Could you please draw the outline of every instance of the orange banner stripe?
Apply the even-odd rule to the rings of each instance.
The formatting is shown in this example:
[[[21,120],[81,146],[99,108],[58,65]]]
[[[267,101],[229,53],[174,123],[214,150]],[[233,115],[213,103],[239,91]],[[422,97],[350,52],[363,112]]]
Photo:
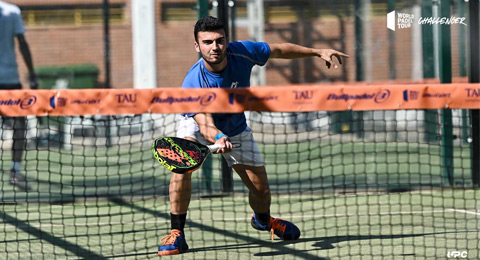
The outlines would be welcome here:
[[[19,116],[34,115],[39,116],[52,115],[57,116],[162,113],[233,112],[251,111],[302,112],[308,111],[377,110],[422,109],[480,109],[480,84],[472,83],[455,83],[451,84],[439,84],[353,85],[298,85],[269,87],[253,87],[245,89],[193,89],[171,88],[143,89],[82,89],[60,90],[0,90],[0,114],[6,116]]]

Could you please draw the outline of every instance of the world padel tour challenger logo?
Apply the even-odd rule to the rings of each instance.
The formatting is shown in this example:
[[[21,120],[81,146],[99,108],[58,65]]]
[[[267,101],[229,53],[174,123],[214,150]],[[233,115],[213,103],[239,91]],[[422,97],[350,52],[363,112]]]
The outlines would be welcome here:
[[[445,25],[460,24],[466,26],[468,25],[465,23],[466,17],[457,17],[453,16],[449,17],[421,17],[416,21],[414,14],[408,13],[402,13],[394,11],[387,13],[387,28],[393,31],[396,31],[396,29],[402,29],[411,28],[415,22],[421,25],[431,25],[440,24]]]
[[[387,14],[387,28],[391,30],[395,31],[397,26],[398,26],[399,29],[410,28],[411,28],[414,21],[414,16],[413,14],[403,13],[397,13],[397,18],[396,15],[396,11],[393,11]]]

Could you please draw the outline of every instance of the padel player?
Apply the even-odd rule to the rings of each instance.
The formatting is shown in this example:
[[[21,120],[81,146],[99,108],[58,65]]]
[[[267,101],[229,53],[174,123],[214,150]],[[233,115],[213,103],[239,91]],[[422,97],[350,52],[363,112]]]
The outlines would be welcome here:
[[[184,115],[180,121],[176,136],[206,144],[215,143],[223,146],[217,153],[222,153],[229,166],[233,167],[249,190],[249,203],[254,213],[251,219],[251,224],[255,229],[269,231],[284,240],[297,240],[300,235],[300,230],[291,222],[270,216],[271,196],[266,172],[261,154],[247,125],[244,113],[216,113],[212,114],[204,113]],[[314,49],[288,43],[276,44],[269,44],[262,42],[241,41],[228,43],[223,24],[219,19],[212,17],[207,17],[199,19],[194,27],[195,48],[202,56],[188,72],[182,85],[183,88],[245,88],[250,86],[251,69],[256,65],[263,66],[270,58],[279,58],[290,59],[316,56],[325,60],[328,68],[337,66],[332,59],[334,55],[341,64],[341,57],[349,57],[345,54],[331,49]],[[184,231],[187,212],[191,196],[191,174],[179,174],[173,173],[170,182],[169,190],[171,210],[171,233],[162,239],[158,251],[158,255],[171,255],[185,252],[188,248]],[[232,143],[242,144],[239,148],[232,149]]]

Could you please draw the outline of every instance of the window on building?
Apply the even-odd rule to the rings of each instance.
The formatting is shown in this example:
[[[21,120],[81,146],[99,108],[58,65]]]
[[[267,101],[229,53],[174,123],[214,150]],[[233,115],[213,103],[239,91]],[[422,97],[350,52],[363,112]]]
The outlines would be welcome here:
[[[102,5],[71,5],[67,6],[21,6],[23,20],[26,27],[39,27],[62,26],[94,26],[103,24],[103,9]],[[109,15],[111,24],[125,24],[125,9],[123,4],[116,4],[114,5],[110,5]]]

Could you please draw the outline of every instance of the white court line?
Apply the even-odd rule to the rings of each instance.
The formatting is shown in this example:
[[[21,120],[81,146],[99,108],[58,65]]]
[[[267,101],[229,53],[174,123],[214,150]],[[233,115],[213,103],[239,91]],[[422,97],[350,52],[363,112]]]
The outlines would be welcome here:
[[[448,209],[448,211],[454,212],[458,212],[468,214],[479,215],[480,217],[480,212],[470,211],[466,210],[454,209]]]
[[[419,211],[409,211],[387,212],[371,213],[367,212],[363,213],[341,214],[326,214],[304,215],[284,215],[278,217],[288,219],[298,219],[319,218],[342,217],[369,216],[375,216],[382,215],[380,216],[391,215],[402,215],[425,214],[442,213],[460,211],[453,209],[445,209],[443,210]],[[153,224],[162,223],[169,223],[170,219],[166,219],[163,221],[156,220],[150,221],[142,221],[136,220],[128,222],[115,222],[79,223],[73,224],[63,223],[61,224],[29,223],[29,225],[39,228],[46,227],[77,227],[88,226],[92,227],[102,226],[125,225]],[[231,221],[233,222],[250,220],[250,215],[246,213],[246,217],[213,219],[187,219],[187,221],[199,222],[203,223],[216,222],[224,222]],[[5,229],[10,228],[15,228],[14,226],[5,224],[0,222],[0,226],[3,224]],[[480,214],[480,213],[470,212],[468,213],[473,214]]]
[[[345,217],[362,216],[366,216],[387,215],[402,215],[417,214],[421,214],[442,213],[448,211],[446,210],[432,210],[430,211],[408,211],[400,212],[402,211],[396,212],[384,212],[374,213],[368,212],[362,213],[342,214],[332,214],[314,215],[304,216],[306,215],[300,216],[291,216],[288,218],[307,218],[328,217]]]

